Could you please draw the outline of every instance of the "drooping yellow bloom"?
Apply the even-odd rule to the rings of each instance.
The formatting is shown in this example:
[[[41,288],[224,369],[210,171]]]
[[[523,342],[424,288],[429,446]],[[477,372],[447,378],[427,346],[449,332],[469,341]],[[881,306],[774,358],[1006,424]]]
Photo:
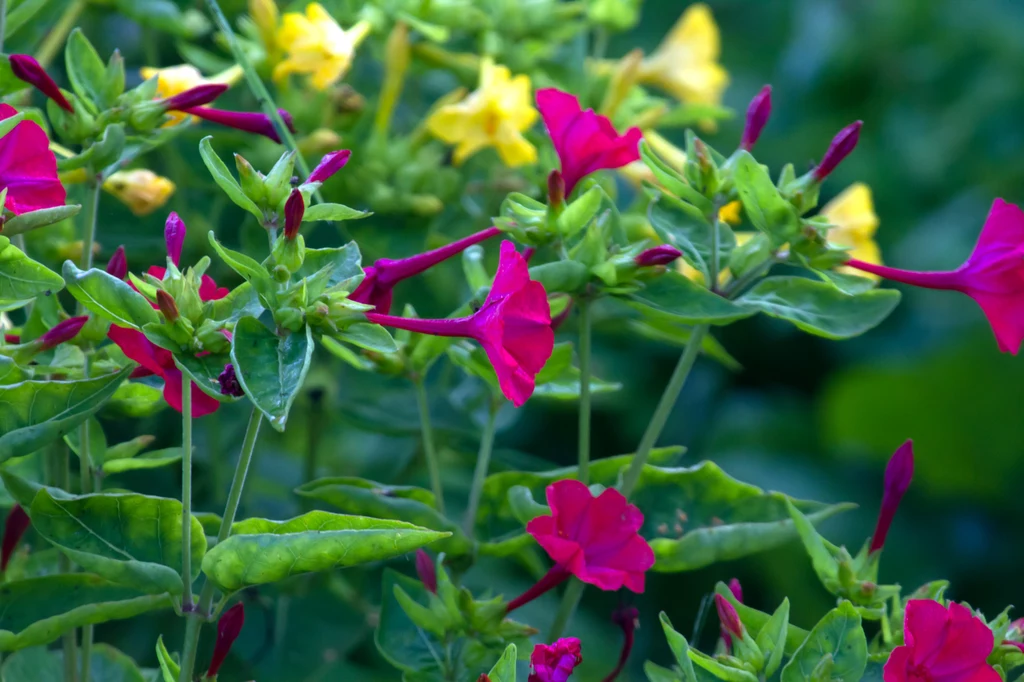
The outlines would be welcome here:
[[[537,154],[535,147],[523,137],[522,132],[530,128],[539,115],[532,103],[530,78],[522,74],[513,77],[507,67],[494,64],[491,59],[482,59],[479,88],[461,101],[441,106],[427,119],[427,128],[434,135],[447,143],[456,145],[453,160],[457,165],[479,150],[491,146],[495,147],[506,166],[513,167],[536,162]]]
[[[734,225],[738,225],[742,220],[742,202],[735,200],[723,206],[719,211],[719,219],[724,222]],[[745,234],[748,239],[751,233],[739,233],[736,235]]]
[[[677,268],[679,272],[689,279],[700,284],[704,284],[704,275],[698,270],[687,263],[682,257],[677,260]],[[740,231],[734,233],[737,247],[741,246],[751,239],[757,233],[749,231]],[[728,268],[724,268],[719,274],[718,279],[719,286],[723,286],[729,281],[731,274]]]
[[[142,77],[147,80],[157,76],[157,95],[161,98],[169,98],[201,85],[216,83],[232,85],[238,81],[242,75],[242,69],[236,65],[210,78],[205,78],[197,68],[189,64],[184,64],[163,68],[143,67],[139,70]],[[177,111],[166,112],[172,118],[165,126],[174,125],[182,121],[192,118],[187,114]]]
[[[833,226],[828,233],[828,240],[831,244],[848,248],[851,257],[872,264],[882,264],[881,251],[874,237],[880,222],[875,212],[870,188],[864,183],[855,183],[847,188],[826,205],[820,212]],[[849,268],[843,267],[840,271],[865,277],[878,278],[873,275]]]
[[[656,51],[643,61],[639,70],[639,82],[657,86],[684,102],[718,104],[729,80],[727,72],[717,61],[720,55],[720,38],[718,28],[709,8],[704,3],[696,3],[687,8]]]
[[[147,169],[135,169],[124,171],[118,171],[109,176],[103,183],[103,189],[111,193],[128,206],[131,211],[137,216],[144,216],[153,212],[165,204],[176,188],[175,184],[167,178],[158,175]]]
[[[360,21],[346,32],[323,6],[318,3],[309,3],[305,13],[288,13],[284,15],[276,39],[277,46],[287,53],[286,58],[274,67],[273,78],[279,81],[294,73],[309,75],[311,84],[318,90],[324,90],[342,79],[349,70],[357,47],[369,33],[371,27],[368,21]]]

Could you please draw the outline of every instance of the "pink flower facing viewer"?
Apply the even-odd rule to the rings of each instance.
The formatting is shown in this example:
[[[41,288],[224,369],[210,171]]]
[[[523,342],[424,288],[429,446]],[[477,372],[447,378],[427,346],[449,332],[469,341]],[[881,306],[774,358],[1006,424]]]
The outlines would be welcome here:
[[[15,504],[11,509],[6,519],[0,552],[0,573],[4,573],[13,554],[23,535],[31,524],[29,517],[20,505]]]
[[[24,54],[16,54],[9,57],[11,69],[15,77],[33,86],[53,101],[60,107],[70,113],[74,113],[74,108],[65,96],[56,83],[34,57]]]
[[[531,672],[528,677],[528,682],[565,682],[571,675],[573,671],[582,661],[580,640],[576,638],[560,638],[550,645],[542,644],[536,644],[531,656]]]
[[[49,139],[41,127],[33,121],[25,120],[16,125],[13,129],[0,139],[0,189],[7,188],[5,209],[17,215],[27,212],[64,205],[66,201],[66,191],[58,179],[56,159],[49,147]],[[18,113],[12,106],[0,103],[0,121],[9,118]]]
[[[206,677],[211,679],[215,677],[235,641],[239,635],[244,625],[244,607],[242,603],[237,603],[222,615],[217,624],[217,635],[212,658]]]
[[[952,271],[926,272],[908,271],[851,259],[846,263],[854,268],[899,282],[919,287],[958,291],[972,297],[982,309],[992,328],[1000,350],[1016,355],[1024,338],[1024,212],[1017,206],[997,198],[993,203],[973,252],[960,267]]]
[[[869,553],[877,552],[883,548],[889,530],[902,498],[909,486],[913,477],[914,467],[913,444],[912,440],[907,440],[895,452],[888,463],[885,474],[883,499],[875,530],[871,539]]]
[[[439,320],[406,318],[369,312],[365,315],[371,322],[414,332],[440,336],[472,338],[481,344],[496,372],[502,393],[518,407],[534,393],[536,374],[541,370],[553,351],[554,337],[546,292],[541,284],[530,279],[526,263],[509,240],[502,243],[498,269],[489,294],[480,309],[469,317]]]
[[[639,128],[632,127],[620,136],[608,118],[597,114],[592,109],[582,110],[577,97],[552,87],[536,91],[536,103],[561,163],[561,173],[565,186],[565,194],[570,195],[577,183],[587,175],[599,170],[619,168],[640,159],[638,147],[642,134]]]
[[[207,121],[246,132],[262,135],[280,144],[281,140],[272,120],[266,114],[255,112],[236,112],[198,106],[181,110],[187,113]],[[295,132],[291,115],[283,109],[279,109],[278,111],[291,133]]]
[[[127,357],[141,365],[131,375],[135,378],[158,374],[164,381],[164,400],[178,412],[182,412],[183,375],[175,364],[173,354],[149,341],[141,331],[112,325],[108,332],[108,338],[121,348]],[[165,239],[168,256],[175,265],[179,264],[186,229],[184,224],[176,213],[170,213],[165,226]],[[216,411],[221,404],[193,383],[191,388],[192,417],[201,417]],[[218,300],[228,295],[229,289],[218,287],[213,279],[204,274],[199,291],[202,301]],[[150,275],[162,280],[166,273],[166,267],[152,266],[147,270]]]
[[[1002,678],[985,660],[993,652],[994,638],[992,631],[981,619],[973,616],[970,610],[956,603],[950,603],[948,608],[933,600],[910,600],[907,604],[904,623],[904,645],[893,650],[883,669],[883,682],[999,682]]]
[[[653,566],[655,559],[653,551],[647,542],[638,532],[645,520],[641,511],[614,488],[608,488],[595,498],[586,485],[576,479],[564,479],[549,485],[545,492],[552,514],[536,517],[528,523],[526,529],[555,562],[555,566],[532,587],[508,604],[507,611],[511,612],[555,587],[572,575],[605,591],[614,591],[624,587],[636,593],[643,593],[645,585],[645,572]]]
[[[352,300],[374,306],[376,313],[388,314],[392,303],[393,289],[399,282],[422,273],[434,266],[460,253],[469,247],[501,233],[497,227],[491,227],[436,249],[402,259],[379,259],[364,270],[364,278],[350,297]],[[316,174],[316,169],[310,177]]]

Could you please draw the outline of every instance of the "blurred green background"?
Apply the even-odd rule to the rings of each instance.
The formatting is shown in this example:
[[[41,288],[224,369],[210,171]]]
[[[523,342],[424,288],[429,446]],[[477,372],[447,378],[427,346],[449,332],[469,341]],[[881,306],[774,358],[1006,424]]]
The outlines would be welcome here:
[[[873,529],[886,459],[905,438],[915,439],[916,476],[885,547],[881,579],[912,589],[928,579],[951,579],[952,596],[994,614],[1023,595],[1019,580],[1024,551],[1019,521],[1024,503],[1024,368],[1015,357],[1000,355],[979,309],[965,296],[907,289],[901,306],[882,327],[856,340],[836,343],[801,334],[789,326],[760,316],[734,325],[718,337],[743,367],[732,372],[706,359],[698,362],[661,442],[688,446],[684,464],[711,458],[740,480],[803,498],[862,505],[823,525],[827,536],[856,550]],[[881,223],[878,237],[887,263],[911,269],[953,268],[968,254],[994,196],[1023,202],[1024,5],[1014,0],[723,0],[710,2],[722,32],[723,62],[733,79],[724,101],[739,114],[707,139],[726,150],[739,138],[746,102],[765,83],[773,84],[773,115],[756,153],[774,169],[791,160],[801,169],[819,158],[835,131],[857,118],[865,121],[860,146],[826,183],[823,200],[858,180],[871,185]],[[361,374],[323,353],[284,435],[264,430],[241,513],[283,519],[302,510],[291,489],[303,481],[306,452],[316,449],[319,475],[356,475],[391,483],[425,484],[412,390],[404,382]],[[398,678],[372,645],[373,617],[363,608],[379,599],[379,571],[322,576],[247,594],[247,625],[221,677],[270,681]],[[645,595],[587,594],[570,632],[583,640],[584,662],[577,679],[601,679],[614,664],[622,638],[609,616],[623,597],[639,607],[642,626],[626,679],[640,680],[643,660],[670,661],[656,615],[663,609],[689,637],[704,597],[718,580],[740,577],[748,604],[770,611],[788,595],[796,624],[809,627],[831,604],[798,545],[688,574],[651,575]],[[595,374],[624,388],[596,398],[593,440],[596,458],[633,451],[674,364],[679,350],[626,335],[607,309],[597,322]],[[168,209],[178,210],[190,228],[188,261],[206,253],[205,232],[214,228],[223,239],[261,246],[263,238],[243,212],[214,196],[195,149],[207,129],[190,131],[171,147],[150,155],[145,163],[179,183]],[[443,453],[446,484],[456,505],[464,503],[478,438],[480,386],[443,362],[430,374],[431,408]],[[533,400],[520,410],[502,411],[494,469],[569,464],[575,460],[575,404]],[[412,252],[485,226],[494,209],[463,201],[430,222],[380,215],[352,227],[367,259]],[[198,422],[195,507],[220,512],[248,411],[240,402]],[[95,7],[81,21],[103,55],[119,46],[130,66],[180,63],[173,41]],[[120,242],[126,245],[133,271],[161,261],[163,212],[138,220],[109,196],[103,197],[99,238],[105,258]],[[411,301],[422,315],[446,315],[466,294],[457,261],[399,289],[396,302]],[[99,627],[96,635],[152,665],[155,635],[162,631],[172,650],[181,641],[181,622],[166,616]],[[610,41],[609,56],[653,48],[688,3],[647,0],[639,27]],[[152,432],[160,448],[178,443],[178,421],[167,411],[141,422],[103,421],[110,442]],[[508,563],[485,562],[466,577],[471,587],[512,595],[530,584],[529,576]],[[180,474],[173,469],[128,474],[107,483],[150,493],[177,494]],[[259,168],[269,168],[279,148],[216,129],[215,145],[222,154],[237,147]],[[451,79],[429,72],[405,96],[429,102],[451,87]],[[545,629],[558,602],[550,595],[522,610],[521,618]],[[358,62],[349,83],[371,93],[379,78],[379,64]],[[698,645],[710,651],[718,634],[713,611],[699,630]],[[302,128],[325,102],[289,102]],[[337,243],[339,235],[324,226],[308,238],[314,245]],[[397,126],[412,127],[418,108],[398,111]],[[253,106],[243,88],[232,93],[236,107]],[[213,638],[209,630],[199,659],[206,660]],[[572,319],[561,334],[574,341]]]

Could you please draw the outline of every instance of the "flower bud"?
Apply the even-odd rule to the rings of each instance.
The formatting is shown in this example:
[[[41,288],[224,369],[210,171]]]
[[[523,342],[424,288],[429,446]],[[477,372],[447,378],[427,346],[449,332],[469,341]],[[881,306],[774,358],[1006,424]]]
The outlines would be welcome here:
[[[836,167],[853,151],[859,140],[860,131],[863,124],[862,121],[856,121],[841,130],[833,139],[820,164],[814,169],[813,174],[814,179],[820,182],[833,172]]]
[[[123,280],[126,276],[128,271],[128,266],[124,246],[120,245],[108,262],[106,268],[106,272],[115,278]]]
[[[169,293],[162,289],[158,289],[156,293],[158,308],[168,322],[172,323],[178,320],[180,316],[177,306],[173,298]]]
[[[565,183],[561,172],[557,168],[549,174],[547,183],[548,185],[548,193],[549,205],[552,211],[558,212],[563,208],[565,197]]]
[[[714,597],[717,612],[724,631],[735,637],[739,638],[743,638],[743,626],[734,607],[726,598],[721,595],[716,593]]]
[[[80,316],[71,318],[61,321],[41,336],[40,341],[40,350],[43,351],[49,350],[61,344],[74,338],[81,330],[88,320],[88,316]]]
[[[229,86],[223,83],[208,83],[191,88],[164,100],[161,104],[168,111],[181,111],[211,103],[227,90]]]
[[[214,678],[242,629],[244,624],[244,607],[242,603],[237,603],[229,609],[222,615],[217,624],[217,635],[210,666],[205,677]]]
[[[287,240],[294,240],[298,233],[301,226],[302,220],[305,210],[305,203],[301,192],[293,188],[285,204],[284,211],[285,221],[284,234]]]
[[[634,260],[638,267],[664,266],[674,261],[683,254],[680,250],[670,245],[659,245],[659,246],[647,249],[636,256]]]
[[[416,553],[415,560],[417,575],[426,588],[431,592],[436,594],[437,590],[437,578],[435,564],[427,552],[422,549],[418,549]]]
[[[888,464],[885,473],[883,499],[875,531],[872,537],[869,552],[873,553],[882,549],[888,532],[901,500],[912,480],[914,467],[913,450],[913,440],[908,440],[895,451]]]
[[[242,112],[228,111],[205,107],[193,107],[185,112],[201,119],[243,131],[265,136],[277,143],[282,142],[272,120],[265,114],[257,112]],[[291,132],[295,132],[291,114],[280,108],[278,112],[285,124]]]
[[[345,166],[349,160],[352,152],[348,149],[331,152],[325,155],[307,178],[307,182],[324,182]]]
[[[771,114],[771,86],[766,84],[752,100],[747,110],[746,121],[739,148],[749,151],[753,148],[760,136]]]
[[[22,54],[16,54],[9,57],[10,65],[15,77],[33,86],[55,102],[59,106],[70,113],[74,113],[74,108],[61,91],[59,87],[33,56]]]
[[[21,538],[30,525],[30,520],[27,514],[20,505],[15,504],[11,509],[6,519],[0,552],[0,573],[6,570],[8,564]]]
[[[240,397],[244,395],[244,391],[238,381],[236,373],[232,363],[228,363],[219,375],[217,379],[220,385],[220,391],[222,395]]]
[[[729,590],[733,595],[737,602],[743,603],[743,596],[742,587],[738,579],[734,578],[729,581],[728,586]]]
[[[186,226],[176,212],[171,212],[168,217],[165,223],[165,243],[168,256],[175,265],[179,264],[186,232]]]

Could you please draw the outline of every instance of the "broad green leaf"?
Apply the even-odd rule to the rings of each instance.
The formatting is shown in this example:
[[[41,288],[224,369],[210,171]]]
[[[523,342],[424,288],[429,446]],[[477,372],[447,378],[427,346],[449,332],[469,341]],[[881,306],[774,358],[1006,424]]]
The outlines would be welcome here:
[[[830,283],[843,293],[850,295],[860,294],[873,289],[877,286],[877,282],[869,278],[832,270],[822,270],[814,268],[813,272],[822,280]]]
[[[471,543],[459,526],[437,511],[433,493],[421,488],[406,486],[391,486],[364,479],[352,477],[333,477],[318,479],[300,486],[294,491],[300,496],[321,501],[333,506],[345,513],[375,518],[400,520],[428,529],[450,533],[450,537],[438,541],[434,546],[438,551],[454,556],[460,556],[471,552]]]
[[[297,278],[306,279],[328,266],[332,268],[326,284],[326,290],[343,289],[354,291],[364,278],[364,272],[361,266],[361,254],[357,244],[352,241],[341,247],[336,247],[316,249],[306,249],[303,264],[295,274]]]
[[[682,680],[681,676],[674,671],[663,667],[656,664],[651,661],[646,661],[644,665],[644,671],[649,682],[679,682]]]
[[[264,309],[259,297],[251,284],[247,281],[235,288],[224,298],[209,302],[211,319],[225,321],[234,322],[244,316],[260,317]]]
[[[309,369],[313,348],[311,329],[307,325],[302,332],[290,333],[284,337],[279,337],[254,317],[242,317],[236,325],[233,337],[231,355],[238,379],[248,397],[268,418],[272,426],[279,431],[284,431],[288,414]]]
[[[10,39],[16,36],[21,28],[49,4],[52,0],[25,0],[19,4],[8,12],[5,29],[5,39]],[[5,95],[9,93],[4,92]]]
[[[627,301],[647,316],[652,314],[656,317],[668,317],[677,321],[693,324],[705,323],[719,325],[728,324],[753,315],[755,311],[747,309],[712,292],[675,271],[668,271],[647,283],[646,287],[631,295]]]
[[[687,651],[688,655],[692,662],[698,665],[716,678],[725,682],[758,682],[758,677],[749,671],[729,666],[717,659],[691,648]]]
[[[81,209],[81,205],[72,204],[30,211],[13,217],[4,224],[3,231],[7,237],[28,232],[43,227],[48,226],[77,215]]]
[[[106,75],[105,65],[88,39],[80,29],[76,28],[68,37],[65,52],[65,62],[68,78],[74,91],[92,113],[97,113],[104,104],[103,94]]]
[[[32,374],[30,370],[23,369],[11,358],[7,356],[0,356],[0,385],[11,385],[31,378]]]
[[[233,592],[249,586],[275,582],[296,574],[329,570],[393,558],[449,535],[398,521],[339,515],[317,510],[284,522],[253,518],[234,524],[230,538],[212,548],[203,559],[203,572],[224,592]]]
[[[736,301],[738,305],[752,311],[759,311],[771,316],[791,322],[803,331],[830,339],[847,339],[866,332],[881,323],[893,311],[900,299],[900,293],[893,289],[881,289],[868,291],[855,295],[848,295],[828,283],[795,276],[782,276],[763,279]]]
[[[103,415],[112,412],[119,416],[125,416],[138,419],[151,416],[166,408],[167,404],[163,399],[162,389],[148,384],[132,381],[126,381],[119,385],[110,400],[104,405]]]
[[[46,486],[28,478],[23,478],[12,471],[13,466],[9,465],[0,469],[0,477],[3,481],[6,490],[10,497],[27,511],[30,509],[32,502],[39,491],[45,489],[55,498],[70,498],[75,497],[59,488]]]
[[[307,208],[303,215],[303,222],[318,221],[341,221],[365,218],[372,214],[340,204],[330,203],[313,204]]]
[[[715,251],[712,237],[713,230],[706,217],[698,209],[671,196],[662,194],[648,206],[649,222],[663,242],[678,248],[687,262],[707,277],[711,261],[711,255]],[[728,266],[730,252],[736,247],[736,239],[730,227],[723,221],[718,221],[717,271],[721,272]]]
[[[771,678],[779,667],[781,663],[785,649],[785,641],[789,623],[790,606],[788,598],[785,598],[770,619],[758,633],[755,639],[756,644],[765,657],[765,665],[764,674],[766,678]]]
[[[672,651],[681,672],[683,682],[697,682],[696,674],[689,653],[689,647],[686,638],[675,630],[671,622],[666,613],[661,612],[659,618],[669,646]]]
[[[775,616],[767,614],[738,602],[726,583],[718,582],[715,588],[716,593],[723,596],[732,604],[745,627],[752,632],[763,631]],[[790,656],[800,647],[807,638],[808,632],[789,623],[785,632],[784,651],[785,655]]]
[[[850,682],[860,682],[867,664],[867,640],[861,624],[861,618],[851,603],[845,601],[828,613],[814,628],[783,669],[780,682],[810,682],[815,668],[825,656],[831,656],[833,661],[830,677],[834,681]]]
[[[15,652],[4,661],[0,678],[5,682],[64,682],[64,674],[62,662],[62,657],[42,646],[34,646]]]
[[[217,354],[210,353],[200,356],[189,354],[174,355],[175,365],[185,374],[206,394],[222,402],[233,402],[237,398],[222,394],[218,377],[224,370],[226,365],[232,362],[229,353]]]
[[[182,452],[180,446],[148,452],[136,457],[126,457],[107,460],[102,464],[101,469],[106,476],[127,471],[156,468],[172,464],[181,460]]]
[[[734,175],[736,187],[746,215],[757,228],[768,234],[775,246],[788,242],[799,230],[799,219],[795,208],[783,197],[771,179],[765,167],[761,166],[747,151],[741,151],[739,156]]]
[[[215,182],[234,203],[252,214],[259,220],[263,220],[263,214],[254,201],[245,194],[237,181],[224,163],[213,149],[211,144],[212,136],[206,136],[200,142],[199,147],[201,158],[212,176]]]
[[[488,675],[490,682],[516,682],[517,648],[515,644],[509,644],[505,651],[497,662],[491,669]]]
[[[61,438],[98,410],[114,393],[117,388],[127,377],[132,368],[125,368],[119,372],[90,379],[71,381],[25,381],[16,384],[0,386],[0,403],[6,407],[0,411],[0,463],[14,456],[27,455]]]
[[[72,560],[86,569],[112,581],[155,594],[166,592],[177,596],[183,589],[181,571],[182,507],[178,500],[134,494],[104,493],[57,499],[44,489],[37,493],[29,511],[35,530],[67,554]],[[200,523],[192,518],[192,579],[197,576],[206,546],[206,538]]]
[[[428,603],[426,588],[419,581],[385,568],[382,580],[382,601],[379,620],[374,639],[379,652],[392,666],[409,673],[429,673],[439,671],[437,652],[443,650],[443,643],[433,635],[416,626],[403,609],[395,596],[395,586],[399,587],[420,604]]]
[[[64,262],[63,275],[69,292],[90,311],[104,319],[119,326],[140,330],[145,324],[160,324],[160,317],[146,298],[133,289],[125,282],[110,275],[104,271],[94,268],[87,271],[81,270],[69,260]]]
[[[393,353],[398,351],[398,347],[390,333],[382,326],[366,322],[351,324],[333,337],[339,340],[361,348],[382,353]]]
[[[376,367],[375,363],[364,355],[340,343],[329,337],[323,336],[320,340],[321,346],[332,354],[360,371],[373,371]]]
[[[38,295],[55,293],[64,288],[64,280],[56,273],[29,258],[6,237],[0,236],[0,309],[9,310],[22,307]]]
[[[89,454],[93,463],[101,462],[106,458],[107,442],[102,426],[93,416],[84,423],[88,425]],[[64,436],[64,440],[75,455],[81,457],[80,439],[82,428],[81,423],[78,428],[72,430]]]
[[[156,653],[162,676],[164,682],[178,682],[180,675],[180,666],[170,654],[163,641],[161,634],[158,638],[156,646]]]
[[[93,647],[90,659],[90,676],[92,680],[107,682],[146,682],[143,674],[133,659],[124,653],[107,644],[97,642]]]
[[[63,633],[84,625],[131,618],[146,612],[171,607],[170,598],[166,595],[149,595],[130,587],[115,584],[95,575],[76,573],[49,576],[7,583],[0,586],[0,602],[5,606],[0,612],[0,651],[11,651],[54,641]]]

